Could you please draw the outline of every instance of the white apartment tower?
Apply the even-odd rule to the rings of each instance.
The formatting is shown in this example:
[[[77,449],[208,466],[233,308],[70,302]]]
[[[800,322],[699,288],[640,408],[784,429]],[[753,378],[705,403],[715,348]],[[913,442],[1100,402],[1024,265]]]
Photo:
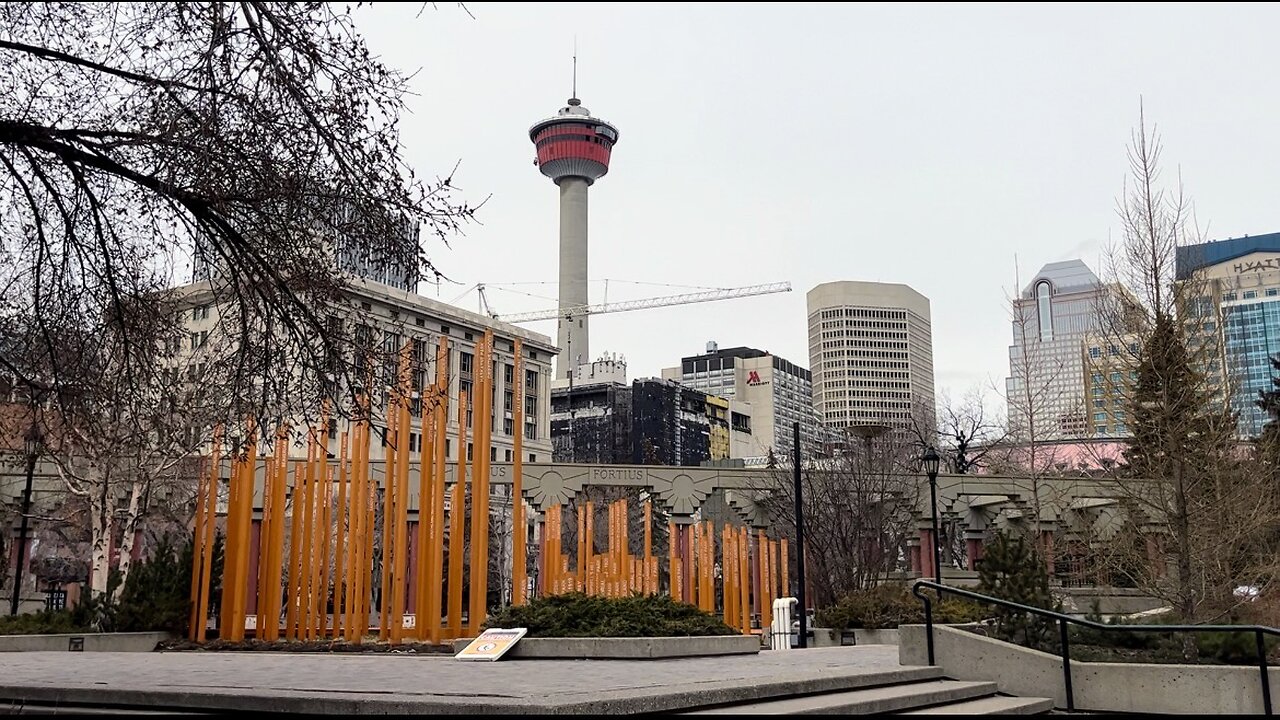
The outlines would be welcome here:
[[[933,426],[935,414],[935,389],[929,300],[905,284],[841,281],[820,284],[807,293],[808,331],[814,407],[820,421],[830,428],[843,429],[865,426],[908,426],[914,414],[927,428]]]
[[[1009,348],[1010,374],[1006,381],[1009,426],[1014,438],[1023,441],[1064,440],[1110,434],[1111,407],[1106,408],[1101,387],[1094,390],[1095,399],[1091,404],[1086,382],[1098,369],[1105,353],[1091,346],[1109,346],[1099,340],[1098,308],[1104,290],[1097,277],[1082,261],[1076,259],[1048,264],[1023,288],[1014,303],[1012,323],[1012,344]]]

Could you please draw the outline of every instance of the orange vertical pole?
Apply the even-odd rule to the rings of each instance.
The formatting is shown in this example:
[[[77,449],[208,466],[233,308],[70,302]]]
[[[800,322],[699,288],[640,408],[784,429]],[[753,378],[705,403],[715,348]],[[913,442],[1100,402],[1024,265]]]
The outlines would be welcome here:
[[[379,639],[384,641],[390,638],[389,620],[391,599],[391,561],[394,550],[394,538],[393,534],[395,486],[398,438],[398,428],[395,427],[398,416],[395,406],[399,399],[393,395],[384,411],[387,426],[384,456],[382,491],[383,512],[382,523],[379,606]]]
[[[220,473],[221,449],[223,438],[223,429],[220,425],[215,428],[209,478],[205,488],[207,494],[204,505],[206,515],[203,529],[204,539],[202,549],[203,557],[200,576],[200,598],[196,637],[197,642],[204,642],[206,636],[213,553],[216,537],[217,494]]]
[[[314,637],[323,640],[327,635],[329,627],[328,609],[330,598],[329,573],[331,562],[330,548],[333,511],[333,480],[328,462],[329,454],[327,411],[326,418],[322,425],[318,475],[320,479],[317,496],[319,507],[318,513],[317,568],[314,601]]]
[[[674,600],[680,600],[680,571],[677,567],[676,550],[676,521],[667,520],[667,594]]]
[[[288,465],[288,430],[282,427],[277,433],[278,443],[278,452],[276,468],[277,476],[273,489],[273,529],[271,541],[272,549],[270,592],[269,635],[271,641],[279,640],[280,633],[280,619],[282,596],[282,579],[284,559],[284,541],[286,534],[287,487],[289,478]]]
[[[373,559],[376,535],[377,482],[372,474],[371,449],[373,433],[369,420],[371,410],[367,396],[365,402],[361,471],[362,495],[362,512],[361,523],[363,535],[361,546],[360,602],[356,643],[360,643],[369,631],[369,624],[373,615]]]
[[[631,580],[631,560],[629,536],[629,525],[628,502],[625,497],[619,500],[619,532],[620,536],[619,553],[619,562],[621,575],[620,596],[629,595],[632,589]]]
[[[594,552],[594,502],[587,500],[585,504],[585,510],[583,556],[587,567],[586,586],[584,591],[588,594],[597,594],[599,578],[596,556]]]
[[[468,394],[463,390],[459,395],[458,418],[459,431],[458,458],[450,512],[448,607],[449,629],[452,638],[462,638],[462,593],[465,501],[465,488],[467,465],[466,449],[467,445],[466,417],[468,405]]]
[[[230,639],[235,581],[236,537],[236,502],[239,496],[239,484],[236,480],[238,467],[233,446],[230,455],[230,471],[228,481],[228,495],[224,542],[224,558],[221,591],[220,612],[218,622],[219,638],[225,640]]]
[[[206,485],[211,479],[202,473],[198,480],[196,496],[196,506],[193,531],[193,548],[190,593],[189,632],[188,639],[193,642],[197,641],[199,613],[202,592],[201,583],[203,556],[206,493]]]
[[[436,363],[437,403],[433,410],[435,438],[434,447],[435,470],[433,477],[432,536],[433,568],[428,584],[430,640],[434,643],[441,641],[441,629],[443,577],[446,570],[444,563],[444,516],[446,484],[445,479],[448,409],[448,375],[447,371],[448,345],[446,338],[441,337]]]
[[[652,594],[653,579],[651,576],[652,548],[652,505],[651,501],[645,500],[644,506],[644,594]]]
[[[270,602],[268,598],[268,590],[271,574],[270,566],[271,554],[271,537],[275,520],[275,508],[273,502],[273,494],[276,460],[275,454],[265,462],[263,477],[262,502],[262,511],[257,552],[258,556],[256,586],[256,639],[265,640],[268,634],[265,621],[270,609]]]
[[[296,630],[299,611],[298,602],[300,590],[301,523],[303,504],[302,488],[305,476],[303,463],[294,463],[292,490],[290,494],[290,506],[289,560],[285,598],[286,604],[285,639],[290,642],[297,638]]]
[[[232,638],[237,641],[243,640],[248,589],[248,561],[250,552],[252,516],[255,479],[256,437],[254,428],[250,425],[248,435],[248,446],[242,463],[241,478],[241,496],[237,512],[237,580],[236,593],[233,599],[235,616],[233,619]]]
[[[372,610],[372,560],[375,536],[376,484],[372,477],[371,448],[373,433],[369,418],[371,410],[368,397],[363,397],[363,416],[360,427],[360,459],[357,466],[359,474],[360,529],[358,562],[359,568],[355,578],[357,589],[353,634],[355,643],[360,644],[368,633]]]
[[[421,437],[419,457],[419,488],[417,510],[417,547],[415,561],[415,604],[413,610],[415,618],[415,636],[420,642],[430,639],[430,628],[429,577],[434,571],[432,563],[434,554],[431,542],[433,538],[434,442],[434,411],[428,411],[429,403],[434,403],[433,385],[421,390]]]
[[[514,363],[513,380],[515,385],[513,392],[513,487],[512,491],[513,505],[513,603],[517,605],[526,603],[527,579],[527,524],[523,493],[523,451],[525,386],[522,343],[521,339],[516,338],[513,342]]]
[[[748,634],[750,629],[750,590],[749,537],[746,527],[739,529],[738,546],[740,604],[739,608],[740,614],[740,626],[743,634]]]
[[[364,487],[362,481],[362,470],[367,467],[367,458],[364,449],[367,438],[364,421],[358,419],[351,431],[351,458],[350,493],[348,517],[349,530],[348,559],[346,576],[347,588],[347,598],[344,621],[344,636],[348,642],[355,642],[362,625],[359,621],[359,612],[363,605],[361,589],[363,546],[363,507]]]
[[[726,522],[721,530],[721,564],[722,586],[721,593],[724,598],[723,608],[724,624],[732,626],[737,616],[733,610],[737,596],[737,589],[733,583],[733,567],[737,563],[731,559],[736,556],[733,550],[733,532]]]
[[[586,586],[586,546],[587,542],[586,533],[586,522],[585,509],[582,503],[575,501],[575,513],[577,517],[577,566],[575,570],[575,577],[579,590],[585,592]]]
[[[325,619],[328,598],[327,571],[328,521],[330,517],[329,502],[330,484],[328,474],[328,427],[327,410],[322,415],[321,426],[316,436],[317,445],[314,500],[316,504],[313,525],[313,558],[311,607],[312,623],[309,629],[311,639],[323,639],[326,624]]]
[[[339,444],[338,475],[338,496],[337,501],[334,546],[335,555],[333,576],[334,592],[334,613],[333,634],[335,639],[343,636],[346,625],[346,606],[349,596],[347,590],[345,570],[348,543],[346,539],[345,527],[347,512],[348,454],[348,434],[345,430],[340,436]]]
[[[308,440],[308,459],[304,471],[302,500],[303,506],[301,547],[299,577],[299,639],[310,641],[311,635],[312,605],[311,601],[315,514],[315,488],[317,481],[315,474],[315,454],[317,450],[314,439],[314,430],[310,428]]]
[[[397,456],[393,526],[393,537],[394,545],[392,581],[392,599],[390,637],[394,644],[402,641],[407,587],[406,579],[407,563],[407,515],[411,430],[409,406],[411,387],[410,360],[411,344],[406,342],[400,351],[399,400],[397,404]]]
[[[772,592],[769,586],[769,578],[771,558],[769,554],[770,548],[770,542],[761,529],[758,536],[757,543],[759,584],[758,589],[759,595],[757,604],[762,634],[771,626],[772,602]]]

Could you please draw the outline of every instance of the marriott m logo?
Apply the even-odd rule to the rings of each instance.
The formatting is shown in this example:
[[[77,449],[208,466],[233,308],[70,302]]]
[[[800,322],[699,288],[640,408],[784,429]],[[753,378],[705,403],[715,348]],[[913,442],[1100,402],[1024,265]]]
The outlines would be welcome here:
[[[760,377],[758,371],[752,370],[749,373],[747,381],[747,385],[751,385],[751,386],[764,384]]]

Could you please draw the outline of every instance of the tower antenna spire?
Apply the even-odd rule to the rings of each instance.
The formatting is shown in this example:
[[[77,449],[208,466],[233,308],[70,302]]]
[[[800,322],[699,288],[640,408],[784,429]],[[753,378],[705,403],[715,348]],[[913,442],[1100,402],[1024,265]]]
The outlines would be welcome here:
[[[577,99],[576,86],[576,78],[577,56],[577,47],[576,34],[574,40],[573,66],[572,81],[572,92],[571,97]]]

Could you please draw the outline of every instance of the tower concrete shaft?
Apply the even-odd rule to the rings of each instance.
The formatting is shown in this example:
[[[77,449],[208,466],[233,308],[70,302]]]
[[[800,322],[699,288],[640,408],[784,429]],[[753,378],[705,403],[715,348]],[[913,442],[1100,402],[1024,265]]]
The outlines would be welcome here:
[[[588,305],[588,182],[584,178],[568,176],[559,180],[560,198],[560,223],[559,288],[558,306],[562,311]],[[589,335],[589,316],[583,312],[569,317],[561,317],[558,322],[557,335],[558,352],[556,377],[565,378],[578,364],[591,362]]]

